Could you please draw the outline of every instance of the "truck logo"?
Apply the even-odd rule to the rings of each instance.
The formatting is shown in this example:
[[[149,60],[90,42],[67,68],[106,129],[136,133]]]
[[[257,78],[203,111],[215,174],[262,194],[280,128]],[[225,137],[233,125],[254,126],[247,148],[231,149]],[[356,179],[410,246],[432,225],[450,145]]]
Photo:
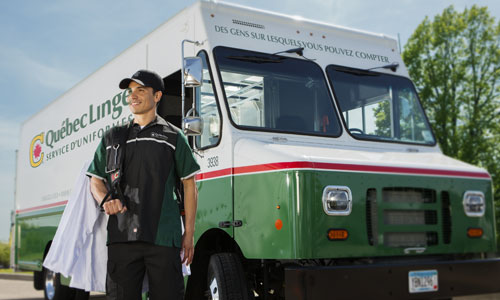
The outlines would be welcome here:
[[[44,133],[41,133],[33,138],[30,145],[30,149],[29,153],[30,157],[30,165],[34,168],[38,167],[43,161],[44,153],[42,150],[42,146],[44,142]]]

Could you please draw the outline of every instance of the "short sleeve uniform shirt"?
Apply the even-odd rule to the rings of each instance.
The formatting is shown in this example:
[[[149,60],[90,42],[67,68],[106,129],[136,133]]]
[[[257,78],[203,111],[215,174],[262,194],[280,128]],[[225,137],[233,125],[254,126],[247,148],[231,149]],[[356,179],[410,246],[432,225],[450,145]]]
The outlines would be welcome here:
[[[175,193],[175,189],[179,179],[183,180],[195,175],[200,169],[193,155],[186,138],[181,131],[158,116],[155,120],[141,129],[138,124],[129,123],[128,135],[125,151],[125,157],[122,168],[122,176],[120,184],[127,209],[125,213],[110,216],[108,223],[108,243],[139,241],[149,242],[157,245],[181,247],[181,227],[180,214]],[[106,172],[106,151],[109,151],[112,145],[106,145],[105,138],[103,138],[97,149],[87,174],[104,180],[109,180],[109,176]]]

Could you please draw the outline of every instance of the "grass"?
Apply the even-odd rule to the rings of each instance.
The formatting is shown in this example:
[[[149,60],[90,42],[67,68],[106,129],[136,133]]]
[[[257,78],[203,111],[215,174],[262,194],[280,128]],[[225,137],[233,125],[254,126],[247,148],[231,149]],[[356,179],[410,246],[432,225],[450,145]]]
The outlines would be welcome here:
[[[17,272],[12,269],[0,269],[0,274],[25,274],[30,275],[34,273],[31,271],[17,271]]]

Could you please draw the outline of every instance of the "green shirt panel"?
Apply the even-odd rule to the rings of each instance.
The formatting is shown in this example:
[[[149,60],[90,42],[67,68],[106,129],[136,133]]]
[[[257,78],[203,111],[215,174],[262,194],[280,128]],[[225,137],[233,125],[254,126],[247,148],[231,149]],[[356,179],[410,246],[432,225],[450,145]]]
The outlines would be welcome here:
[[[106,162],[106,149],[105,142],[104,138],[102,138],[100,143],[99,143],[94,155],[93,161],[91,163],[87,171],[87,174],[94,177],[107,181],[109,178],[108,174],[105,172]]]
[[[194,157],[191,149],[186,138],[183,133],[179,131],[177,136],[175,154],[175,174],[172,169],[165,184],[165,193],[162,206],[162,210],[159,222],[155,243],[159,245],[168,246],[181,247],[182,236],[181,231],[181,221],[179,209],[175,193],[176,182],[176,177],[183,179],[194,174],[201,169]]]
[[[179,131],[177,138],[176,144],[175,157],[175,167],[177,174],[180,179],[184,179],[193,175],[200,170],[200,167],[196,161],[189,145],[187,139],[183,133]]]
[[[155,244],[164,246],[181,248],[181,242],[182,238],[181,229],[181,221],[179,207],[178,203],[177,203],[174,191],[176,184],[174,170],[172,169],[165,184],[165,190],[157,232]]]

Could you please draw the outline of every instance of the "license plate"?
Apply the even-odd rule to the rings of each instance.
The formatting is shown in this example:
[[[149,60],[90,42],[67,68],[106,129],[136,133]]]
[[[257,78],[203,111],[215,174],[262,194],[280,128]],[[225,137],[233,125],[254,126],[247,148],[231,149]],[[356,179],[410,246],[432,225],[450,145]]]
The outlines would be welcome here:
[[[438,274],[437,270],[424,270],[420,271],[409,271],[409,292],[412,293],[433,292],[438,291]]]

